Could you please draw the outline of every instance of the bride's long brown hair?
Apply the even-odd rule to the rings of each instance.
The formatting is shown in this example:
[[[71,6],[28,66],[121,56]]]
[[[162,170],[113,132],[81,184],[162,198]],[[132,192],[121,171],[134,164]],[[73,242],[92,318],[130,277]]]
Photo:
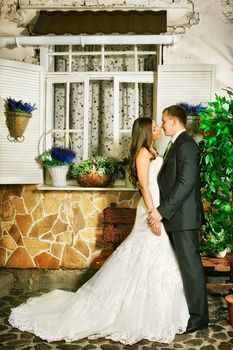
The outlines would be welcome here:
[[[152,119],[149,117],[138,117],[134,122],[132,129],[131,139],[130,152],[130,161],[129,165],[130,171],[130,179],[133,184],[136,188],[138,180],[136,166],[136,158],[138,153],[142,147],[145,147],[149,152],[152,142]]]

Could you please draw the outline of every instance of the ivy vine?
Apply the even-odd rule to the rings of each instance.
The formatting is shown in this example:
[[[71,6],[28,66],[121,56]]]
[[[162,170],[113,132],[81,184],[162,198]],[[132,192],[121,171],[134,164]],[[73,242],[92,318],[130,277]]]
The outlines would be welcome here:
[[[214,254],[227,248],[233,250],[233,210],[232,206],[233,178],[233,111],[232,88],[227,89],[229,98],[215,95],[215,101],[209,103],[207,108],[199,113],[200,123],[199,128],[203,137],[199,143],[201,151],[201,188],[203,200],[207,203],[208,208],[205,212],[205,218],[206,222],[203,228],[203,240],[201,243],[201,251],[207,254]]]

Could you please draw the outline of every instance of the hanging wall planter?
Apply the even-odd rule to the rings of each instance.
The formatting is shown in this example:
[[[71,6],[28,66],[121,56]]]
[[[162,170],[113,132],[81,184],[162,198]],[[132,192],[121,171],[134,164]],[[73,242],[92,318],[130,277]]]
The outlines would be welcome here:
[[[32,115],[31,113],[26,113],[12,112],[8,111],[7,113],[6,111],[6,123],[9,131],[9,135],[7,137],[8,140],[12,142],[12,141],[19,142],[23,142],[25,138],[23,135],[27,126],[28,122]]]
[[[187,115],[187,119],[186,128],[187,132],[192,136],[198,133],[199,127],[199,117],[197,116],[191,115]]]
[[[23,135],[25,131],[29,121],[32,116],[31,112],[35,110],[35,105],[36,104],[32,105],[29,103],[25,103],[21,100],[17,101],[16,100],[9,97],[10,98],[6,98],[5,103],[6,113],[5,111],[6,117],[6,124],[8,128],[9,132],[9,134],[7,137],[9,141],[14,142],[23,142],[25,138]]]
[[[195,135],[199,133],[199,125],[200,121],[199,117],[199,113],[206,109],[201,103],[197,105],[186,103],[188,102],[182,102],[178,104],[185,109],[187,116],[186,130],[191,136]]]

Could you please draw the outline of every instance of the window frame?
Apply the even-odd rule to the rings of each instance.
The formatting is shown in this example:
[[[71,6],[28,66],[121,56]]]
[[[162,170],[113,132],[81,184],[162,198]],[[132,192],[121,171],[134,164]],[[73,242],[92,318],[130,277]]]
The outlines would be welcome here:
[[[89,158],[88,149],[89,123],[88,124],[89,110],[89,83],[93,80],[113,80],[113,94],[114,98],[113,109],[114,120],[113,127],[113,138],[114,142],[112,155],[117,157],[119,148],[120,132],[126,132],[119,129],[119,84],[123,82],[135,83],[135,97],[134,101],[136,110],[136,114],[135,119],[138,115],[138,92],[138,83],[149,83],[153,84],[153,98],[156,94],[155,90],[157,78],[155,71],[103,71],[105,55],[124,54],[129,53],[129,51],[104,51],[104,45],[101,45],[101,51],[98,52],[102,55],[102,71],[85,71],[75,72],[71,71],[71,66],[72,56],[71,45],[69,45],[69,50],[68,52],[51,52],[49,47],[41,50],[41,60],[44,64],[45,68],[46,94],[46,112],[45,134],[52,134],[57,132],[65,134],[65,145],[66,147],[70,146],[70,139],[69,134],[77,131],[73,129],[69,129],[67,121],[69,117],[69,106],[68,99],[66,102],[67,107],[65,115],[66,121],[65,123],[66,127],[65,129],[55,129],[53,126],[53,118],[49,117],[54,115],[54,100],[53,85],[57,83],[66,84],[66,99],[69,98],[69,87],[71,83],[84,83],[84,116],[83,139],[83,145],[84,143],[82,159]],[[61,55],[65,53],[69,56],[69,72],[50,72],[51,62],[51,58],[57,54]],[[138,59],[138,55],[144,54],[144,55],[156,53],[156,64],[158,67],[158,53],[160,52],[159,45],[156,46],[157,51],[137,51],[137,45],[133,45],[135,50],[133,50],[135,65]],[[52,140],[48,138],[44,144],[44,148],[50,148],[52,145]],[[156,109],[153,102],[153,117],[154,119]],[[89,51],[91,56],[93,52]]]

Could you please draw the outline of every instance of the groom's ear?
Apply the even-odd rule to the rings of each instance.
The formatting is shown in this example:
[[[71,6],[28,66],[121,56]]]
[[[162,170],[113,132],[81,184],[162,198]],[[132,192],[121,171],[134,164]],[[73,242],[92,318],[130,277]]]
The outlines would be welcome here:
[[[177,126],[181,126],[181,120],[180,122],[179,118],[175,117],[172,119],[174,120],[174,124],[172,125]]]
[[[174,116],[172,119],[172,124],[173,126],[177,126],[179,121],[178,118]]]

